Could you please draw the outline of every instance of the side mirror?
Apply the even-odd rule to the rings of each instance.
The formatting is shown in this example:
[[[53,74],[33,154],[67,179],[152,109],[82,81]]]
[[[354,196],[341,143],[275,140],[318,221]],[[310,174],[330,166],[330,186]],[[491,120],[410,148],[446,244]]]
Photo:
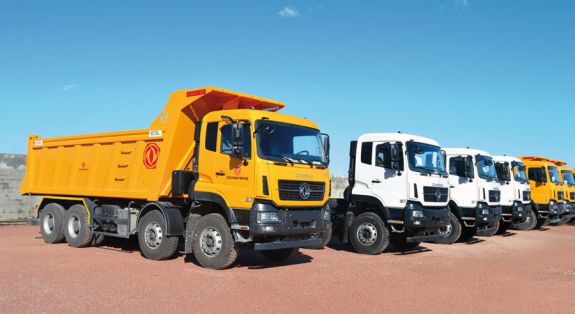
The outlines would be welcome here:
[[[387,169],[391,169],[399,172],[403,171],[403,166],[402,147],[401,143],[388,143],[383,143],[384,155],[383,166]]]
[[[472,156],[468,156],[464,159],[465,167],[465,177],[470,178],[470,179],[474,177],[474,167],[473,158]]]
[[[244,125],[240,123],[236,122],[235,121],[232,125],[232,137],[231,135],[232,141],[232,156],[239,158],[243,158],[244,156],[243,146],[244,132]]]
[[[319,136],[321,136],[325,156],[324,157],[325,160],[324,160],[326,164],[329,164],[330,160],[330,138],[328,134],[323,133]]]

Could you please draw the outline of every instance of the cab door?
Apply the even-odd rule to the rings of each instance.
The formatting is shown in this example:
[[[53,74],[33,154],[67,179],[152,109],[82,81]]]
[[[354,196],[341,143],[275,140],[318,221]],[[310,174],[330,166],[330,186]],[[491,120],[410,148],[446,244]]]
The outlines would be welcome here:
[[[391,169],[384,168],[384,163],[386,151],[384,148],[384,142],[374,142],[373,157],[373,162],[370,170],[368,173],[369,178],[368,183],[371,187],[372,193],[384,202],[384,205],[389,208],[403,208],[406,206],[408,193],[407,178],[407,174],[405,173],[405,167],[399,171]]]
[[[218,127],[217,153],[212,160],[202,160],[213,164],[212,176],[215,188],[226,200],[229,207],[236,208],[251,208],[255,194],[255,184],[254,177],[255,167],[253,159],[253,154],[252,135],[251,125],[247,123],[242,123],[243,131],[243,158],[233,157],[232,148],[232,124],[221,121]]]
[[[478,197],[477,180],[474,172],[471,178],[463,176],[465,172],[465,159],[470,156],[447,156],[449,173],[450,194],[451,198],[459,207],[466,208],[471,208],[476,206]]]

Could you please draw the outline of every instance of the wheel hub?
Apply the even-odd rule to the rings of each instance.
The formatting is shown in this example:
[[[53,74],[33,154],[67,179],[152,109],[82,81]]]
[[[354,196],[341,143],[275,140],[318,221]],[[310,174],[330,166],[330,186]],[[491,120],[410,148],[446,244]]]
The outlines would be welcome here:
[[[221,234],[215,228],[209,227],[202,232],[201,237],[201,247],[204,254],[211,257],[218,255],[222,248],[223,244],[223,240]]]
[[[55,220],[54,216],[50,213],[49,213],[45,215],[43,223],[44,230],[46,234],[52,234],[54,230]]]
[[[145,237],[144,235],[145,242],[148,247],[152,249],[156,249],[157,248],[161,245],[163,237],[163,232],[161,227],[158,223],[154,222],[151,222],[146,226],[145,231]]]
[[[440,228],[439,234],[445,236],[447,236],[451,234],[453,228],[451,224],[451,223],[449,224],[443,228]]]
[[[77,215],[73,214],[68,220],[68,234],[74,238],[78,237],[81,227],[80,219]]]
[[[372,245],[377,239],[377,230],[375,226],[371,223],[367,222],[360,225],[357,231],[357,237],[360,242],[365,245]]]

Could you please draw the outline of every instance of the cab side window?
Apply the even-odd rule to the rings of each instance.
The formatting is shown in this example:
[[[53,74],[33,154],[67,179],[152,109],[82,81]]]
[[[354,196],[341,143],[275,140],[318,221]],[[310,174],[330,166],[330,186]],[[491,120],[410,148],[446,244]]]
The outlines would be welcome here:
[[[365,164],[372,165],[372,164],[373,142],[364,142],[362,143],[361,152],[361,162]]]
[[[376,155],[375,166],[380,167],[384,167],[385,153],[383,144],[380,144],[376,146]]]
[[[464,158],[462,157],[451,157],[449,160],[449,174],[452,175],[459,176],[464,173],[465,173],[465,167]]]
[[[225,124],[221,129],[221,138],[220,153],[228,155],[232,155],[233,142],[232,141],[232,124]],[[251,157],[251,142],[250,125],[246,124],[243,124],[244,131],[243,132],[243,150],[245,158],[250,159]]]

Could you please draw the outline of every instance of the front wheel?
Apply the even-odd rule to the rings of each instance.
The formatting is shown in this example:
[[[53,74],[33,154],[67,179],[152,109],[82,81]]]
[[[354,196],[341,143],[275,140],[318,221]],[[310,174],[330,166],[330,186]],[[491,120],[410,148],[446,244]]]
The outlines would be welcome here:
[[[529,211],[525,222],[521,223],[513,224],[513,228],[517,230],[521,230],[526,231],[535,229],[538,222],[537,215],[534,209],[529,210]]]
[[[355,218],[350,229],[349,235],[352,246],[358,253],[374,255],[379,254],[386,249],[390,242],[389,235],[389,230],[383,221],[377,214],[370,212],[366,212]]]
[[[165,260],[171,258],[176,251],[179,240],[179,237],[170,237],[166,235],[167,225],[163,214],[156,209],[145,214],[145,216],[139,221],[138,236],[139,245],[143,255],[147,258],[153,260]]]
[[[213,213],[203,216],[197,223],[193,232],[192,250],[196,259],[201,266],[205,268],[220,270],[228,268],[236,261],[239,251],[237,247],[228,224],[222,215]]]
[[[548,225],[549,225],[549,217],[545,218],[540,218],[538,219],[536,224],[535,229],[539,229],[543,228]]]
[[[444,237],[434,242],[442,244],[452,244],[456,242],[460,237],[462,232],[462,228],[461,224],[456,216],[451,212],[449,212],[449,216],[450,220],[449,225],[439,230],[439,234]]]
[[[490,237],[495,235],[499,229],[500,223],[500,221],[497,221],[492,227],[490,231],[482,234],[482,236],[486,237]]]
[[[497,234],[505,234],[510,227],[511,226],[511,222],[506,222],[502,221],[501,223],[500,221],[499,227],[497,231]]]

